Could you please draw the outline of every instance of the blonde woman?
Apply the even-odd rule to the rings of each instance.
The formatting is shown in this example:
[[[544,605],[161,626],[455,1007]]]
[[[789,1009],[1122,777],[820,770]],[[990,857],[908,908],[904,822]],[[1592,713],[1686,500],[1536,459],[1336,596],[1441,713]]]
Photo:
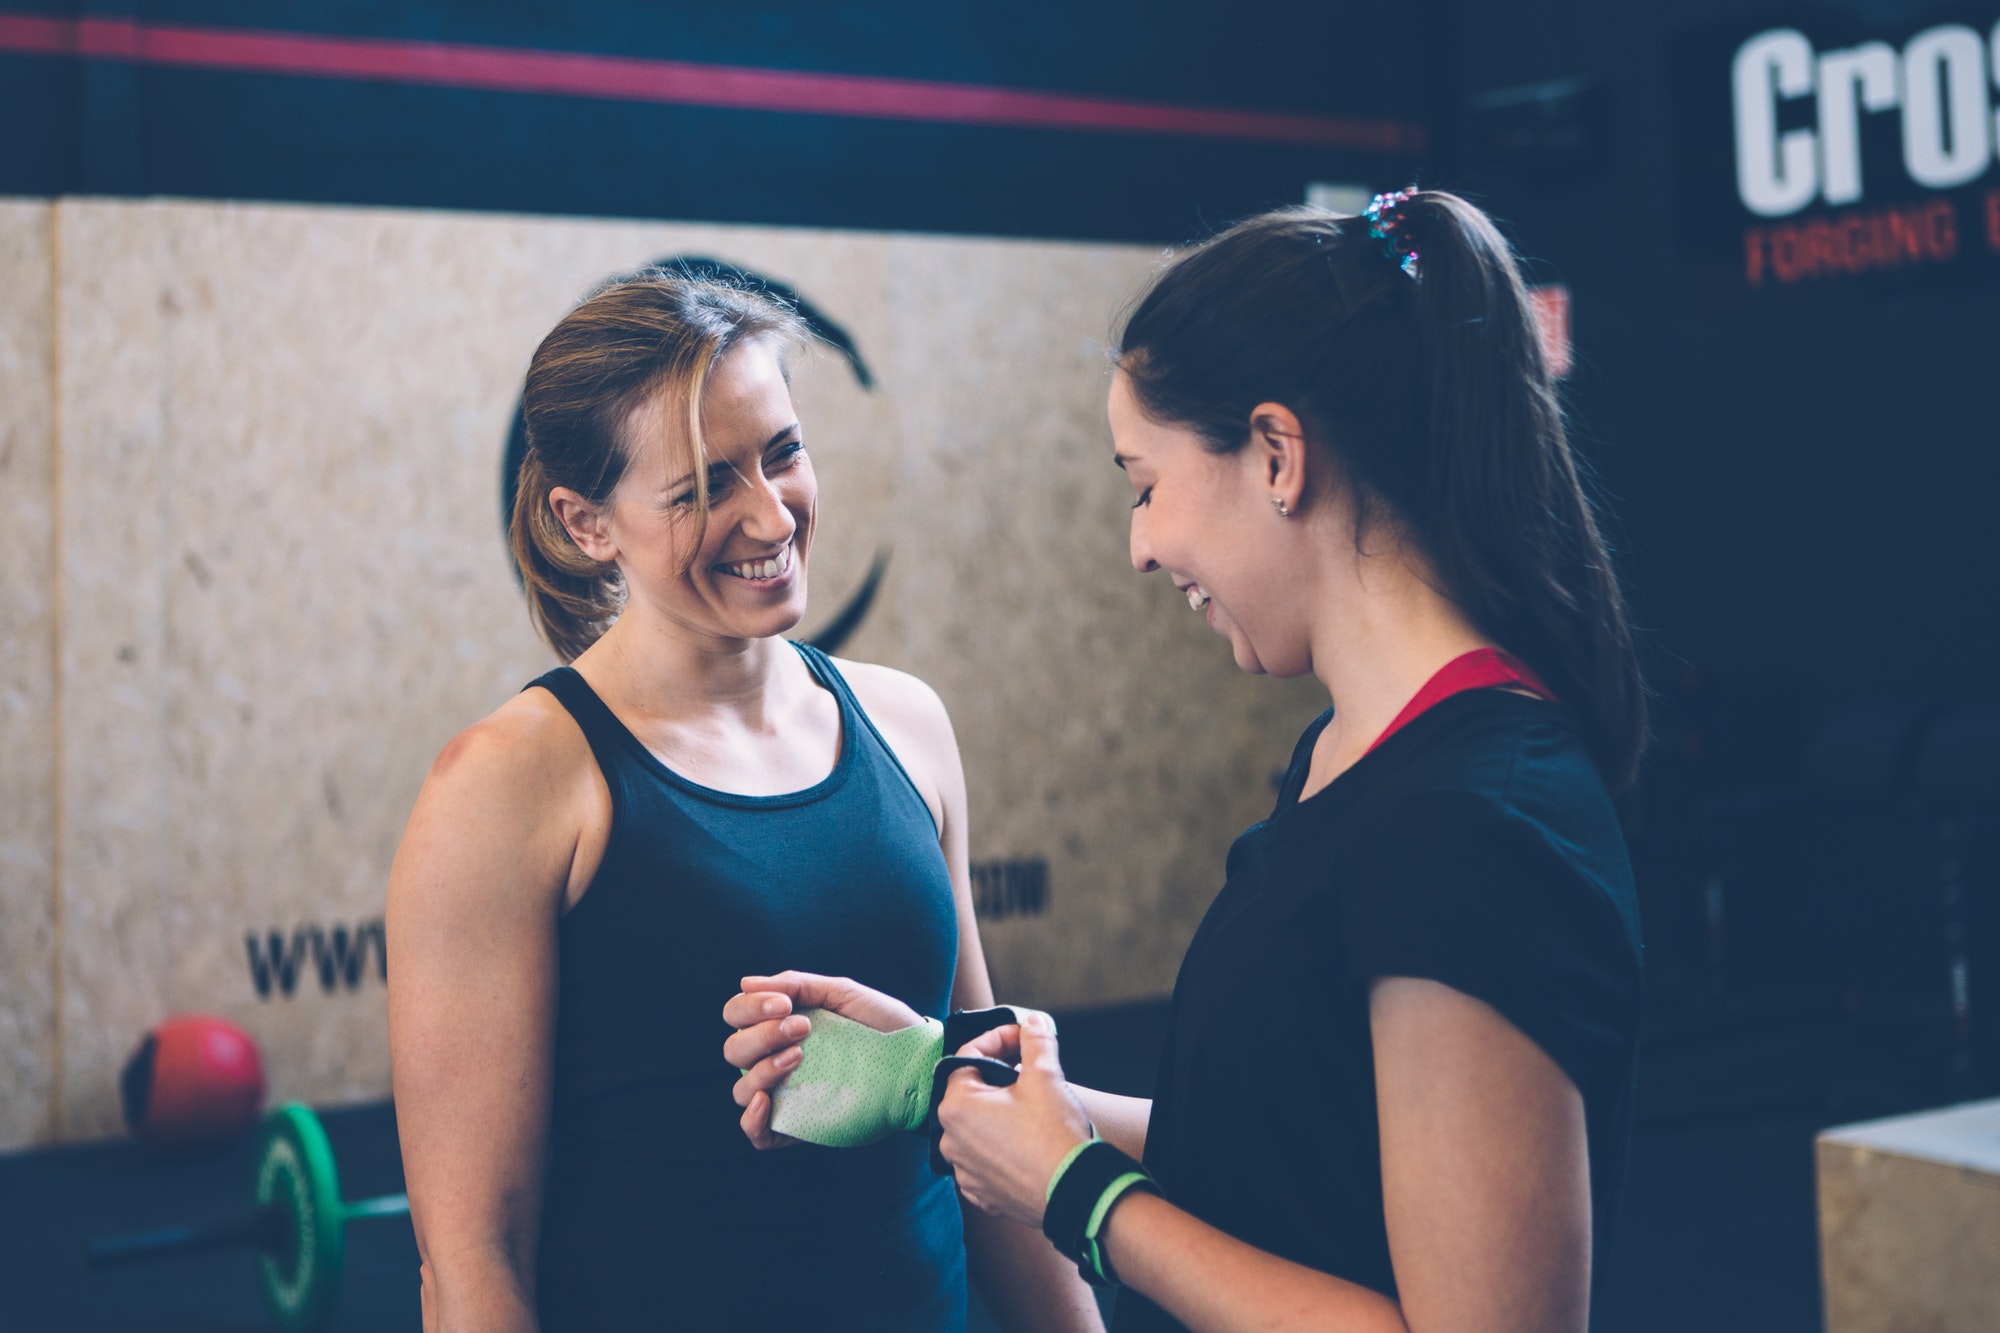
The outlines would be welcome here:
[[[396,860],[389,892],[391,1048],[398,1119],[422,1268],[428,1331],[715,1329],[756,1301],[799,1328],[925,1333],[964,1327],[968,1249],[990,1303],[1019,1328],[1098,1328],[1088,1291],[1028,1227],[960,1211],[951,1183],[933,1176],[916,1135],[844,1153],[809,1147],[759,1155],[738,1132],[720,1010],[744,976],[798,963],[850,977],[924,1016],[992,1003],[969,894],[964,783],[950,723],[935,693],[907,674],[831,658],[782,638],[803,616],[816,515],[816,481],[783,366],[804,331],[789,309],[753,290],[658,272],[599,290],[556,326],[533,357],[523,398],[528,437],[511,537],[536,625],[566,663],[452,740],[427,778]]]

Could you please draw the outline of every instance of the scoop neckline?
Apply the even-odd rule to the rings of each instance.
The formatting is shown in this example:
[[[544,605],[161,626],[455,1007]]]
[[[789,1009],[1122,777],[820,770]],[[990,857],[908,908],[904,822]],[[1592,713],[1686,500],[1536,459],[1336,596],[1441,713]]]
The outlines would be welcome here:
[[[573,666],[564,667],[574,675],[610,722],[616,738],[652,773],[685,792],[715,804],[750,809],[775,809],[807,804],[833,793],[844,783],[853,764],[854,741],[858,730],[853,706],[846,692],[830,677],[830,668],[824,668],[802,645],[788,640],[808,669],[815,683],[834,697],[839,712],[840,736],[833,770],[812,785],[789,792],[762,795],[738,792],[707,786],[675,770],[644,744]]]

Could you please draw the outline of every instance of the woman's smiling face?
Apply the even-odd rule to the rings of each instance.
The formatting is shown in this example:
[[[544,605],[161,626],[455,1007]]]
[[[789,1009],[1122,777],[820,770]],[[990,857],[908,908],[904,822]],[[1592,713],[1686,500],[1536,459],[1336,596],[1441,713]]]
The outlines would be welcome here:
[[[600,525],[626,580],[628,614],[640,601],[665,620],[706,635],[737,640],[784,634],[802,619],[807,603],[807,564],[815,522],[817,485],[776,348],[752,341],[730,351],[708,374],[701,398],[701,432],[705,449],[706,475],[669,474],[667,433],[687,429],[666,399],[654,399],[634,413],[624,432],[633,453]],[[705,527],[696,522],[696,485],[707,485],[708,511]]]
[[[1135,492],[1130,531],[1131,562],[1141,574],[1163,568],[1215,631],[1229,640],[1237,666],[1247,672],[1291,677],[1310,669],[1310,650],[1298,621],[1297,583],[1301,571],[1286,564],[1297,559],[1297,545],[1270,504],[1260,450],[1249,446],[1227,455],[1212,453],[1192,429],[1153,421],[1143,413],[1125,372],[1114,374],[1107,405],[1117,461]]]

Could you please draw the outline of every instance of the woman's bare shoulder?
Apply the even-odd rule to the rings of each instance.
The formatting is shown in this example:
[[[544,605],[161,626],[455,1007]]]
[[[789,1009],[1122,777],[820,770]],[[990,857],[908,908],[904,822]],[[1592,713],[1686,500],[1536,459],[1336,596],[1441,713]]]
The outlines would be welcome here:
[[[866,711],[878,721],[889,720],[931,735],[951,736],[951,723],[945,706],[934,689],[920,678],[895,668],[845,659],[833,659]]]
[[[571,905],[594,870],[609,823],[609,796],[584,736],[563,707],[544,691],[529,689],[458,733],[439,752],[418,796],[391,872],[389,891],[392,916],[423,903],[452,920],[470,913],[526,913],[526,919],[546,920],[551,893],[559,905]]]
[[[593,764],[588,743],[568,711],[546,690],[530,689],[517,694],[486,717],[464,728],[446,744],[433,762],[426,784],[500,794],[522,787],[545,789],[550,782],[579,776]]]

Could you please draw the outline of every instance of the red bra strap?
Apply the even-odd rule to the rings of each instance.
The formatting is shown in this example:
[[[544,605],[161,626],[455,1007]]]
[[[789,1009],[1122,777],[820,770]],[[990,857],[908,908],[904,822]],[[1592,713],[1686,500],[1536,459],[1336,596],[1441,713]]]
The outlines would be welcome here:
[[[1546,700],[1554,701],[1557,697],[1525,664],[1510,655],[1493,648],[1479,648],[1453,659],[1433,675],[1369,747],[1370,752],[1417,717],[1446,698],[1471,690],[1513,685],[1522,687]]]

